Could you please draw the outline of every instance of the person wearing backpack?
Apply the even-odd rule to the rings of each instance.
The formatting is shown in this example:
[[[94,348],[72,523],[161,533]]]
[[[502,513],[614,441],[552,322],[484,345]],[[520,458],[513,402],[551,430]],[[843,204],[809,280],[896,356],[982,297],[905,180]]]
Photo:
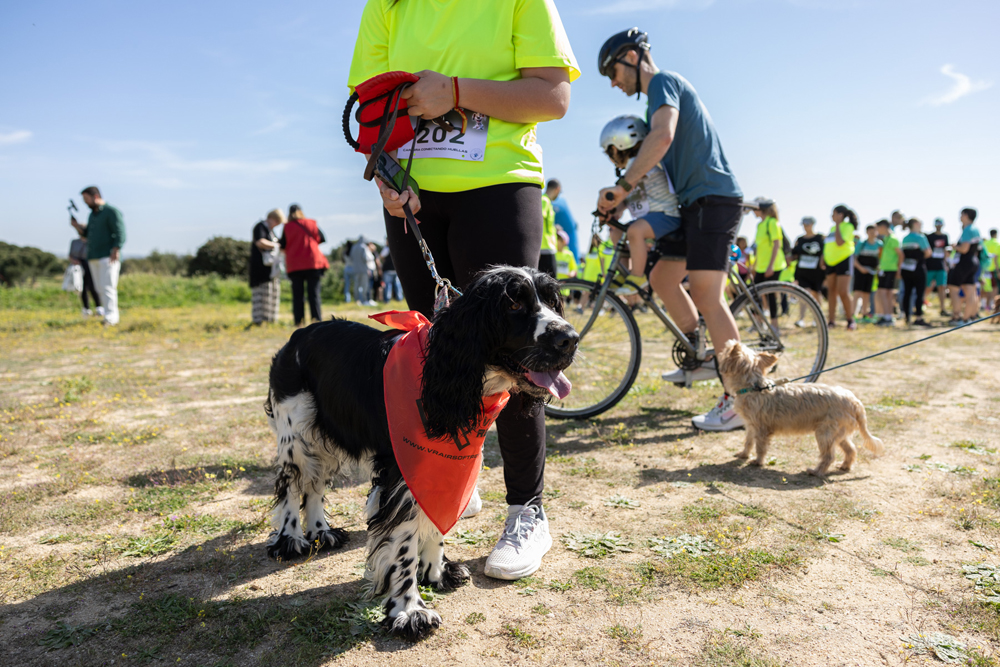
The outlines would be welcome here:
[[[757,204],[754,213],[759,221],[755,236],[756,254],[754,284],[770,281],[777,281],[780,273],[787,268],[786,252],[790,252],[791,248],[785,248],[787,243],[778,220],[778,211],[774,200],[759,197],[752,202]],[[767,300],[772,326],[777,330],[779,310],[776,297],[770,294]]]

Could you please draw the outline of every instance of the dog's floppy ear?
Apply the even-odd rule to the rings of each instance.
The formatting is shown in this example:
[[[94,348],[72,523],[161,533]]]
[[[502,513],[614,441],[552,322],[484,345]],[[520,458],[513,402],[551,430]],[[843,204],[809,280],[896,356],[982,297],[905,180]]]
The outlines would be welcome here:
[[[762,375],[766,375],[779,360],[778,356],[769,352],[762,352],[757,355],[757,359],[755,365]]]
[[[504,288],[499,276],[487,274],[474,282],[465,293],[437,315],[429,334],[427,354],[423,371],[422,401],[426,423],[426,432],[429,437],[456,436],[476,419],[481,411],[483,384],[489,355],[500,346],[506,334],[504,308],[509,307],[510,299],[503,298]]]
[[[718,356],[718,365],[720,373],[729,373],[739,354],[740,341],[734,339],[727,342]]]
[[[546,273],[538,271],[532,271],[536,292],[540,301],[552,307],[560,317],[564,316],[564,312],[563,301],[561,297],[559,283]]]

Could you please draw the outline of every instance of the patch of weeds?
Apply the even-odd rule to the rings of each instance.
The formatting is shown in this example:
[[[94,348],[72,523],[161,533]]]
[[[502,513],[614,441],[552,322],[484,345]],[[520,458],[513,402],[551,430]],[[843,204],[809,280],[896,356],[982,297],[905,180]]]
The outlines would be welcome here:
[[[664,557],[669,558],[683,553],[688,555],[697,556],[716,552],[718,548],[716,544],[702,536],[682,534],[674,537],[652,538],[647,542],[647,546],[654,552]]]
[[[887,408],[904,407],[918,407],[922,404],[920,402],[889,395],[887,395],[880,398],[876,405]]]
[[[146,444],[162,435],[163,427],[153,426],[155,427],[142,427],[134,429],[118,428],[103,432],[71,431],[62,438],[66,443],[85,444],[107,444],[119,446],[133,446]]]
[[[535,586],[540,585],[540,580],[536,577],[530,576],[515,581],[514,586],[519,589],[517,594],[524,596],[534,596],[537,592]]]
[[[554,580],[547,583],[547,588],[554,591],[560,592],[564,592],[569,590],[574,587],[571,581],[564,581]]]
[[[874,508],[855,504],[851,506],[848,512],[848,517],[868,522],[872,520],[882,512]]]
[[[69,533],[71,534],[56,534],[45,536],[39,539],[38,543],[44,545],[48,545],[71,542],[78,542],[84,540],[80,535]]]
[[[995,546],[972,540],[968,540],[971,545],[983,550],[992,552],[995,548]]]
[[[745,637],[751,639],[760,639],[763,635],[748,623],[741,628],[726,628],[723,633],[738,637]],[[824,608],[829,609],[828,605],[824,603]]]
[[[908,472],[918,472],[922,470],[922,466],[919,464],[905,464],[901,468]]]
[[[505,492],[493,491],[489,491],[480,489],[480,497],[485,502],[506,502],[506,496]]]
[[[94,386],[93,381],[86,376],[64,378],[58,381],[58,385],[60,392],[64,394],[62,398],[62,402],[67,404],[79,401],[83,395],[93,390]]]
[[[945,472],[968,476],[978,474],[977,470],[973,467],[969,466],[956,466],[939,462],[931,462],[927,464],[927,466]]]
[[[962,449],[969,453],[977,455],[988,455],[997,453],[997,449],[986,447],[979,444],[971,440],[959,440],[944,446],[952,448],[957,448]]]
[[[974,582],[977,600],[983,603],[994,607],[1000,612],[1000,570],[995,566],[982,563],[980,564],[966,564],[962,566],[965,578]]]
[[[39,645],[45,647],[46,651],[51,651],[80,645],[84,641],[96,633],[96,628],[88,626],[72,626],[63,621],[58,621],[55,628],[49,630],[38,642]]]
[[[428,586],[418,586],[418,591],[421,598],[424,602],[429,604],[433,607],[433,603],[444,594],[432,587]]]
[[[487,619],[484,614],[480,612],[471,612],[464,620],[465,624],[474,625],[483,622]]]
[[[562,497],[565,495],[563,491],[559,489],[546,489],[543,493],[544,497],[550,499],[557,499]]]
[[[579,585],[590,590],[599,590],[608,583],[607,572],[604,568],[596,567],[589,567],[577,571],[572,575]]]
[[[445,537],[445,543],[468,546],[476,546],[490,541],[494,538],[480,530],[473,531],[469,530],[459,530]]]
[[[368,601],[364,602],[346,602],[346,614],[340,619],[347,623],[350,634],[355,637],[373,634],[378,630],[382,621],[386,618],[381,601]]]
[[[639,501],[633,500],[619,494],[617,494],[603,501],[605,506],[627,509],[638,509],[641,505]]]
[[[876,567],[871,567],[870,571],[873,576],[882,577],[890,577],[894,576],[894,572],[880,568]]]
[[[908,563],[918,566],[927,566],[932,563],[924,557],[920,556],[909,556],[904,560]]]
[[[551,613],[551,609],[549,609],[544,603],[540,603],[531,608],[531,612],[541,615],[545,616]]]
[[[633,446],[634,433],[624,422],[620,422],[612,428],[611,433],[605,434],[601,434],[601,439],[610,446]]]
[[[597,465],[597,459],[590,457],[575,459],[580,465],[571,468],[566,471],[567,474],[573,476],[579,476],[587,478],[594,478],[603,475],[605,471]]]
[[[129,537],[119,540],[112,540],[106,543],[109,548],[125,557],[149,557],[159,555],[172,550],[179,540],[176,535],[164,533],[147,536],[137,536]]]
[[[546,457],[546,464],[571,464],[574,460],[571,456],[556,454],[548,454]]]
[[[713,632],[702,647],[701,653],[696,664],[700,667],[781,667],[781,663],[756,649],[746,637],[740,637],[735,639],[731,638],[724,633]]]
[[[738,508],[737,513],[745,517],[760,520],[766,519],[769,517],[769,513],[760,507],[747,505],[743,505]]]
[[[816,540],[837,543],[838,543],[845,538],[845,534],[831,533],[823,529],[819,529],[813,536]]]
[[[631,627],[620,623],[605,629],[605,631],[608,636],[619,641],[624,645],[637,644],[642,637],[642,625]]]
[[[913,650],[917,654],[932,654],[938,659],[946,663],[960,663],[966,660],[966,647],[964,643],[949,635],[935,632],[936,633],[918,634],[900,638],[905,648]]]
[[[579,556],[589,558],[601,558],[610,557],[621,552],[632,552],[631,543],[623,538],[620,534],[611,531],[604,533],[580,533],[576,532],[563,535],[562,539],[567,549],[576,552]]]
[[[694,504],[682,507],[682,514],[686,519],[703,523],[713,522],[726,514],[726,511],[716,503],[699,502]]]
[[[587,503],[583,501],[572,501],[568,503],[569,508],[574,509],[580,509],[587,506]]]
[[[666,573],[692,582],[704,588],[739,587],[748,581],[755,580],[771,569],[790,567],[798,562],[798,558],[787,554],[777,555],[762,549],[748,549],[730,554],[724,553],[714,553],[697,556],[685,553],[680,553],[665,561]]]
[[[882,540],[882,543],[899,551],[906,552],[915,552],[922,551],[922,548],[917,544],[905,538],[899,537],[893,537]]]
[[[164,519],[162,525],[165,530],[176,532],[194,533],[210,535],[234,529],[243,526],[242,522],[231,520],[226,520],[210,515],[192,515],[172,515]]]
[[[503,634],[507,636],[513,643],[522,648],[535,648],[539,644],[538,640],[526,631],[510,623],[503,625]]]

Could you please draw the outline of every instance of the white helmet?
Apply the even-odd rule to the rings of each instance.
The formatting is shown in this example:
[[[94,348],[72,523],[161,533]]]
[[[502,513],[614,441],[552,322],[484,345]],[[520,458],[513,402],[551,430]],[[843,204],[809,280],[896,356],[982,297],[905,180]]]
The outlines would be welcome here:
[[[605,153],[612,144],[620,151],[628,150],[642,141],[648,133],[646,123],[639,117],[632,115],[623,115],[615,118],[605,125],[600,136],[600,144]]]

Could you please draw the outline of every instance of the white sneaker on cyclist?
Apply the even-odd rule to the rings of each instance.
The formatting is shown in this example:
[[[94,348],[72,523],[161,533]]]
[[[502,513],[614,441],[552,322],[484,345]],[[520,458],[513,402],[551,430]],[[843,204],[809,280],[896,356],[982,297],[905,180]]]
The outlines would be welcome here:
[[[631,276],[625,280],[624,284],[615,290],[615,294],[619,296],[629,296],[637,293],[641,289],[646,289],[648,286],[648,281],[644,280],[640,284],[637,277]]]
[[[504,532],[485,563],[484,573],[491,578],[507,580],[514,580],[529,576],[540,567],[542,558],[552,546],[552,540],[544,512],[540,506],[527,504],[509,506],[507,519]]]
[[[482,509],[482,501],[478,491],[478,486],[473,491],[467,506],[459,518],[468,518],[477,515]]]
[[[691,382],[719,379],[716,369],[714,359],[704,360],[699,367],[692,372]],[[685,382],[685,374],[683,369],[676,369],[676,370],[662,374],[661,377],[663,381],[680,384]]]
[[[692,418],[692,424],[696,429],[710,431],[731,431],[745,426],[743,419],[736,413],[733,407],[734,401],[733,397],[724,395],[719,401],[715,407],[705,414]]]

